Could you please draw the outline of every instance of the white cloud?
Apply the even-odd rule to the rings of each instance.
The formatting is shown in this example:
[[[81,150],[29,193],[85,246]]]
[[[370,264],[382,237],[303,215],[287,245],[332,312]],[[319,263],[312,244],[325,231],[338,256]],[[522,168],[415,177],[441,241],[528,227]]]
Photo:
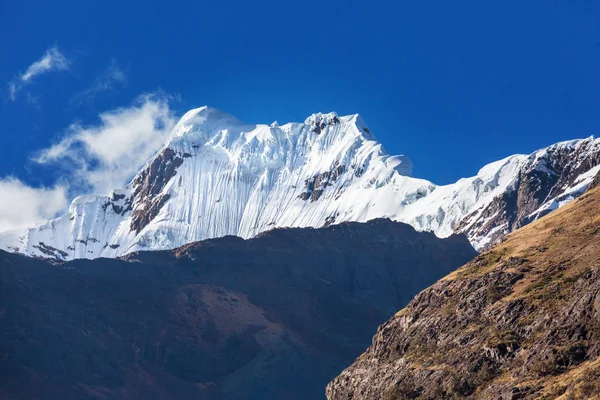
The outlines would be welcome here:
[[[67,198],[67,190],[64,186],[58,185],[51,188],[34,188],[27,185],[15,178],[8,177],[0,180],[0,218],[0,231],[6,231],[30,227],[45,221],[54,217],[60,212],[64,211],[68,203]]]
[[[131,179],[144,163],[158,151],[167,138],[175,122],[166,97],[158,95],[146,95],[141,97],[130,107],[103,112],[99,115],[100,123],[90,126],[74,124],[69,128],[65,137],[54,145],[40,152],[34,160],[42,164],[55,163],[66,172],[66,178],[78,191],[87,190],[99,194],[106,194],[112,189],[122,187]]]
[[[19,91],[26,85],[31,84],[36,77],[51,71],[69,70],[70,61],[59,51],[59,49],[55,46],[48,49],[40,59],[29,66],[24,73],[21,73],[8,83],[10,99],[14,101]]]
[[[127,74],[125,70],[120,67],[116,60],[112,59],[107,69],[103,71],[103,73],[95,79],[91,86],[85,90],[76,94],[71,98],[70,103],[73,108],[81,105],[85,102],[88,102],[101,93],[115,90],[116,86],[125,86],[127,83]]]
[[[85,192],[104,194],[115,188],[123,187],[144,164],[151,157],[162,147],[175,122],[166,97],[158,95],[146,95],[141,97],[130,107],[103,112],[99,116],[99,123],[88,126],[73,124],[62,139],[54,145],[40,152],[34,160],[42,164],[52,164],[65,173],[54,187],[32,187],[13,177],[0,178],[0,232],[35,226],[66,211],[70,197]]]

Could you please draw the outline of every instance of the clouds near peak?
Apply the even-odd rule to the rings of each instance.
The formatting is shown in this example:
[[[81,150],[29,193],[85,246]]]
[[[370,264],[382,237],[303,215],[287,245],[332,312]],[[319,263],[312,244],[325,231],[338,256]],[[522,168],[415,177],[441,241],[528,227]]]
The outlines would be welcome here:
[[[32,160],[60,172],[61,176],[52,187],[34,187],[16,178],[10,177],[0,178],[0,232],[16,230],[37,225],[66,211],[70,199],[82,193],[108,194],[112,189],[123,188],[139,170],[165,143],[176,121],[169,104],[170,97],[160,94],[149,94],[138,97],[131,106],[114,109],[100,113],[96,123],[87,125],[75,122],[66,130],[64,136],[53,145],[37,153]]]
[[[164,144],[176,122],[170,106],[171,97],[162,93],[153,93],[140,96],[129,106],[112,109],[99,113],[93,122],[73,122],[54,144],[37,152],[32,160],[52,171],[52,175],[60,174],[49,187],[31,186],[26,182],[10,176],[0,177],[0,231],[17,230],[39,224],[66,211],[70,199],[84,193],[107,194],[113,189],[124,187],[139,170]],[[46,50],[42,56],[15,76],[7,85],[10,100],[22,99],[30,105],[40,108],[39,96],[24,88],[36,82],[46,74],[56,71],[65,71],[70,69],[72,61],[63,54],[56,45]],[[90,102],[101,93],[114,91],[128,84],[127,71],[113,58],[106,69],[92,81],[88,87],[71,97],[71,106],[79,106],[85,102]]]
[[[16,178],[10,177],[0,179],[0,194],[2,198],[0,202],[0,231],[9,231],[33,226],[43,222],[54,217],[60,212],[64,211],[68,204],[67,195],[67,188],[62,185],[56,185],[50,188],[44,187],[37,188],[29,186]]]
[[[107,194],[110,190],[123,187],[145,163],[152,156],[162,147],[176,121],[169,106],[168,99],[162,95],[153,94],[142,96],[136,100],[132,106],[106,111],[100,114],[98,123],[90,125],[75,123],[68,128],[64,137],[52,146],[41,151],[33,160],[41,164],[53,164],[59,167],[72,185],[76,185],[79,191],[89,191],[99,194]]]
[[[16,98],[21,89],[27,85],[32,84],[35,79],[41,75],[45,74],[52,71],[61,71],[68,70],[71,62],[67,57],[63,55],[57,47],[53,46],[47,50],[41,58],[28,66],[25,72],[19,74],[8,83],[9,96],[12,101],[16,100]]]
[[[86,102],[91,102],[99,93],[114,91],[118,87],[126,86],[128,81],[127,72],[118,63],[115,59],[111,59],[109,66],[98,76],[96,78],[89,87],[73,96],[70,101],[71,107],[76,107],[81,105]]]

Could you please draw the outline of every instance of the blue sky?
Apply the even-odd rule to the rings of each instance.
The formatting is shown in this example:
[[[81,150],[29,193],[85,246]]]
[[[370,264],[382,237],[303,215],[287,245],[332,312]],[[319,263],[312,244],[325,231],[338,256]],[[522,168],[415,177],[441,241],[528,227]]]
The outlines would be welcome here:
[[[116,137],[135,121],[147,122],[147,118],[163,118],[165,125],[189,108],[207,104],[222,109],[247,122],[298,121],[315,112],[360,113],[389,152],[406,154],[414,161],[414,175],[444,184],[475,174],[482,165],[515,153],[526,153],[558,141],[598,134],[600,79],[600,3],[596,1],[507,1],[490,3],[478,1],[309,1],[295,2],[269,1],[95,1],[0,1],[0,47],[4,52],[0,66],[0,147],[0,189],[32,201],[32,220],[61,209],[77,189],[85,186],[95,188],[123,179],[152,146],[135,152],[119,149],[128,166],[110,159],[107,149],[125,145],[114,142],[96,144],[93,154],[85,154],[85,138]],[[69,155],[50,157],[47,149],[62,150]],[[11,211],[6,199],[0,206],[0,225],[4,208]],[[104,172],[112,174],[108,180],[98,176]],[[56,201],[35,202],[40,197]],[[140,138],[133,134],[133,144]]]

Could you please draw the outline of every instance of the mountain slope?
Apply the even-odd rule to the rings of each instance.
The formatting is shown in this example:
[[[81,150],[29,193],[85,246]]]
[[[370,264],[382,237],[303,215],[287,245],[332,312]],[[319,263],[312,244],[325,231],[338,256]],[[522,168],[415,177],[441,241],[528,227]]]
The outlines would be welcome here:
[[[290,399],[323,398],[325,384],[367,346],[373,330],[420,290],[476,255],[464,235],[441,239],[430,233],[418,233],[410,226],[379,219],[364,224],[346,223],[322,229],[278,229],[249,240],[227,237],[190,244],[172,251],[131,253],[124,259],[77,260],[68,262],[36,259],[0,251],[0,397],[4,399],[40,398],[67,399]]]
[[[327,395],[330,400],[371,398],[394,399],[414,398],[427,399],[459,398],[480,399],[571,399],[589,399],[600,394],[600,247],[600,188],[594,188],[575,202],[509,235],[505,241],[417,295],[411,303],[378,329],[371,346],[347,369],[327,386]]]
[[[320,227],[345,221],[367,221],[374,218],[385,217],[410,224],[419,230],[432,231],[445,238],[454,232],[465,233],[475,247],[480,249],[496,242],[509,232],[566,203],[576,197],[589,185],[600,163],[600,141],[593,138],[560,143],[527,156],[516,155],[485,166],[477,175],[447,186],[438,186],[428,181],[410,177],[412,165],[408,157],[388,155],[358,115],[340,117],[333,113],[312,115],[303,123],[248,125],[225,113],[208,107],[188,111],[176,126],[166,144],[133,179],[127,188],[114,191],[107,196],[82,196],[74,200],[66,215],[35,228],[0,234],[0,248],[30,255],[62,259],[116,257],[133,251],[171,249],[197,240],[232,235],[248,238],[275,227]]]

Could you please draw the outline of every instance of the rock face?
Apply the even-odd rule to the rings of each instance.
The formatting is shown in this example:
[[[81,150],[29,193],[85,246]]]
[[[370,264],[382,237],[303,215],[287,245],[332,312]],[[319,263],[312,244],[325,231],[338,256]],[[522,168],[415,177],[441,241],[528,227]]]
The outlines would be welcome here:
[[[383,217],[409,224],[421,231],[431,231],[442,238],[455,233],[465,233],[476,249],[484,249],[497,242],[508,233],[571,201],[583,192],[600,168],[600,140],[592,138],[559,143],[527,155],[517,155],[486,165],[474,176],[449,185],[439,186],[426,180],[410,177],[413,165],[407,156],[388,154],[359,115],[338,116],[334,113],[312,115],[302,123],[262,125],[245,124],[230,115],[208,107],[188,111],[175,127],[167,142],[126,187],[104,196],[90,195],[78,197],[73,201],[67,214],[39,226],[19,232],[0,233],[0,248],[29,255],[69,260],[79,258],[118,257],[135,251],[172,249],[199,240],[230,235],[249,238],[276,227],[321,227],[346,221],[362,222]]]
[[[144,228],[157,216],[159,212],[170,197],[169,193],[161,193],[167,184],[176,174],[176,170],[183,162],[184,155],[180,156],[170,148],[165,148],[162,152],[157,155],[134,179],[131,184],[133,191],[131,203],[136,202],[136,208],[131,217],[131,230],[139,233]]]
[[[524,160],[514,175],[511,182],[501,194],[493,198],[491,202],[468,215],[455,227],[455,231],[467,233],[471,238],[484,238],[477,247],[482,250],[496,243],[507,234],[543,216],[578,197],[586,190],[599,170],[600,158],[600,141],[590,138],[585,140],[560,143],[535,152]]]
[[[191,244],[172,251],[131,253],[122,259],[79,260],[64,262],[30,258],[0,251],[0,397],[4,399],[48,398],[53,399],[292,399],[323,398],[326,383],[365,349],[375,328],[422,289],[476,255],[464,235],[440,239],[429,233],[419,233],[407,225],[380,219],[365,223],[345,223],[322,229],[277,229],[248,240],[230,236]]]
[[[327,386],[327,399],[453,399],[458,398],[481,399],[595,399],[600,390],[600,188],[588,192],[571,204],[509,235],[505,241],[422,292],[391,319],[379,327],[370,348]]]

